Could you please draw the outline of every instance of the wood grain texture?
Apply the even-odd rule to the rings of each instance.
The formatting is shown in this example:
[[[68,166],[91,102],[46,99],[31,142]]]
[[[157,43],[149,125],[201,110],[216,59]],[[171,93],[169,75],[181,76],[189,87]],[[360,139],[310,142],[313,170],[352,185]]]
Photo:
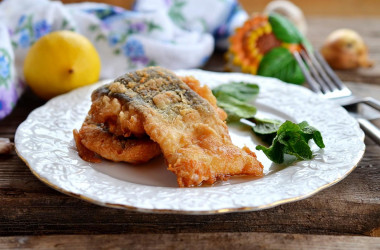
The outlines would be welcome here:
[[[30,89],[27,89],[20,100],[18,101],[17,106],[10,115],[1,120],[0,121],[0,137],[10,138],[13,141],[16,130],[19,124],[26,119],[26,118],[31,111],[45,103],[45,101],[39,98],[32,93]]]
[[[273,234],[269,233],[207,233],[201,234],[191,233],[181,234],[148,234],[104,235],[85,235],[77,236],[71,235],[49,236],[34,236],[4,237],[0,238],[0,249],[101,249],[174,249],[178,250],[191,248],[192,249],[283,249],[285,245],[287,249],[352,249],[357,248],[364,249],[380,249],[380,238],[372,238],[360,236],[351,237],[347,236],[330,236],[289,234],[277,233]]]

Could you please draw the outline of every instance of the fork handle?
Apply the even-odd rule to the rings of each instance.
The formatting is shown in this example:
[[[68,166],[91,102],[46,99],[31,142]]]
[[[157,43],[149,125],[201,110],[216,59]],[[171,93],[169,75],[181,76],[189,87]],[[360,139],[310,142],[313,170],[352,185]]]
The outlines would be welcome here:
[[[367,135],[376,143],[379,145],[380,145],[380,129],[378,128],[370,122],[368,120],[360,118],[357,118],[357,120],[360,125],[360,126],[365,133]]]
[[[365,98],[364,98],[363,102],[368,105],[377,110],[380,111],[380,101],[375,99],[371,97],[367,97]]]

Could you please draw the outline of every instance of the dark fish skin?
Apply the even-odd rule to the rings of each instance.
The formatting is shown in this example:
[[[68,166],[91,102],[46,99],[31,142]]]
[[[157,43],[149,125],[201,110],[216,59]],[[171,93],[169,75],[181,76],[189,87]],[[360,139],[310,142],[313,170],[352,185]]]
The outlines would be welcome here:
[[[116,98],[124,104],[143,107],[148,107],[155,109],[161,113],[165,112],[170,117],[172,117],[185,107],[190,107],[198,110],[201,112],[213,112],[213,108],[208,101],[201,97],[171,71],[158,67],[150,67],[145,70],[128,73],[115,79],[114,83],[119,82],[138,95],[131,95],[132,92],[125,93],[113,92],[110,89],[111,83],[100,87],[92,93],[92,100],[98,99],[102,96],[106,95],[110,97]],[[169,106],[164,110],[160,109],[154,104],[153,97],[165,91],[173,91],[182,99],[174,105]]]

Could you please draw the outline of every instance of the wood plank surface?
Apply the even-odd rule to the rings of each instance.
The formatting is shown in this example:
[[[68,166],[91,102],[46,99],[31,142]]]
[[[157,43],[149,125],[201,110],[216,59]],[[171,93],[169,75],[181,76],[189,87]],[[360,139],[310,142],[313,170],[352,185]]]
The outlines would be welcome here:
[[[0,185],[0,235],[72,234],[105,233],[168,233],[191,232],[273,232],[326,234],[339,235],[374,235],[380,227],[379,174],[380,166],[372,162],[379,162],[380,151],[377,146],[371,146],[357,169],[344,180],[336,185],[310,198],[300,201],[257,212],[249,212],[215,215],[183,215],[142,213],[101,207],[59,193],[47,187],[35,178],[26,167],[15,161],[15,165],[1,166],[0,174],[3,176]]]
[[[287,234],[277,233],[273,234],[269,233],[207,233],[201,234],[193,233],[179,234],[152,234],[148,235],[144,234],[108,235],[85,235],[77,236],[71,235],[49,236],[32,236],[4,237],[0,238],[0,249],[105,249],[174,249],[178,250],[191,248],[192,249],[284,249],[284,245],[288,249],[360,249],[364,250],[369,249],[373,250],[380,249],[380,238],[374,238],[359,236],[333,236],[311,235]]]

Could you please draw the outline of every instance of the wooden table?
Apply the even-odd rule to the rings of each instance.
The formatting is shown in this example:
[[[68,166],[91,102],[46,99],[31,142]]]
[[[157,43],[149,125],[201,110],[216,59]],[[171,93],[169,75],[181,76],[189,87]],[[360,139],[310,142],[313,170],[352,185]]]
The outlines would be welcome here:
[[[380,212],[380,147],[374,144],[369,138],[365,138],[366,152],[358,166],[347,178],[335,185],[307,199],[260,211],[213,215],[183,215],[142,213],[102,207],[62,194],[48,187],[35,178],[27,167],[14,152],[9,155],[0,155],[0,249],[33,247],[38,248],[111,248],[121,246],[128,248],[132,247],[144,249],[149,248],[187,249],[188,248],[221,249],[242,248],[318,248],[347,248],[352,247],[368,249],[380,248]],[[350,19],[344,20],[315,18],[308,21],[310,25],[309,34],[312,42],[317,46],[321,45],[322,39],[333,29],[344,26],[353,27],[362,32],[369,45],[372,58],[376,60],[378,66],[370,70],[361,70],[354,72],[339,72],[341,78],[357,82],[348,84],[356,94],[363,95],[373,95],[380,99],[379,71],[380,59],[380,49],[379,34],[380,19]],[[0,137],[13,138],[17,127],[33,109],[45,103],[28,90],[24,95],[11,115],[0,122]],[[223,67],[222,54],[217,51],[205,68],[211,70],[220,71]]]

